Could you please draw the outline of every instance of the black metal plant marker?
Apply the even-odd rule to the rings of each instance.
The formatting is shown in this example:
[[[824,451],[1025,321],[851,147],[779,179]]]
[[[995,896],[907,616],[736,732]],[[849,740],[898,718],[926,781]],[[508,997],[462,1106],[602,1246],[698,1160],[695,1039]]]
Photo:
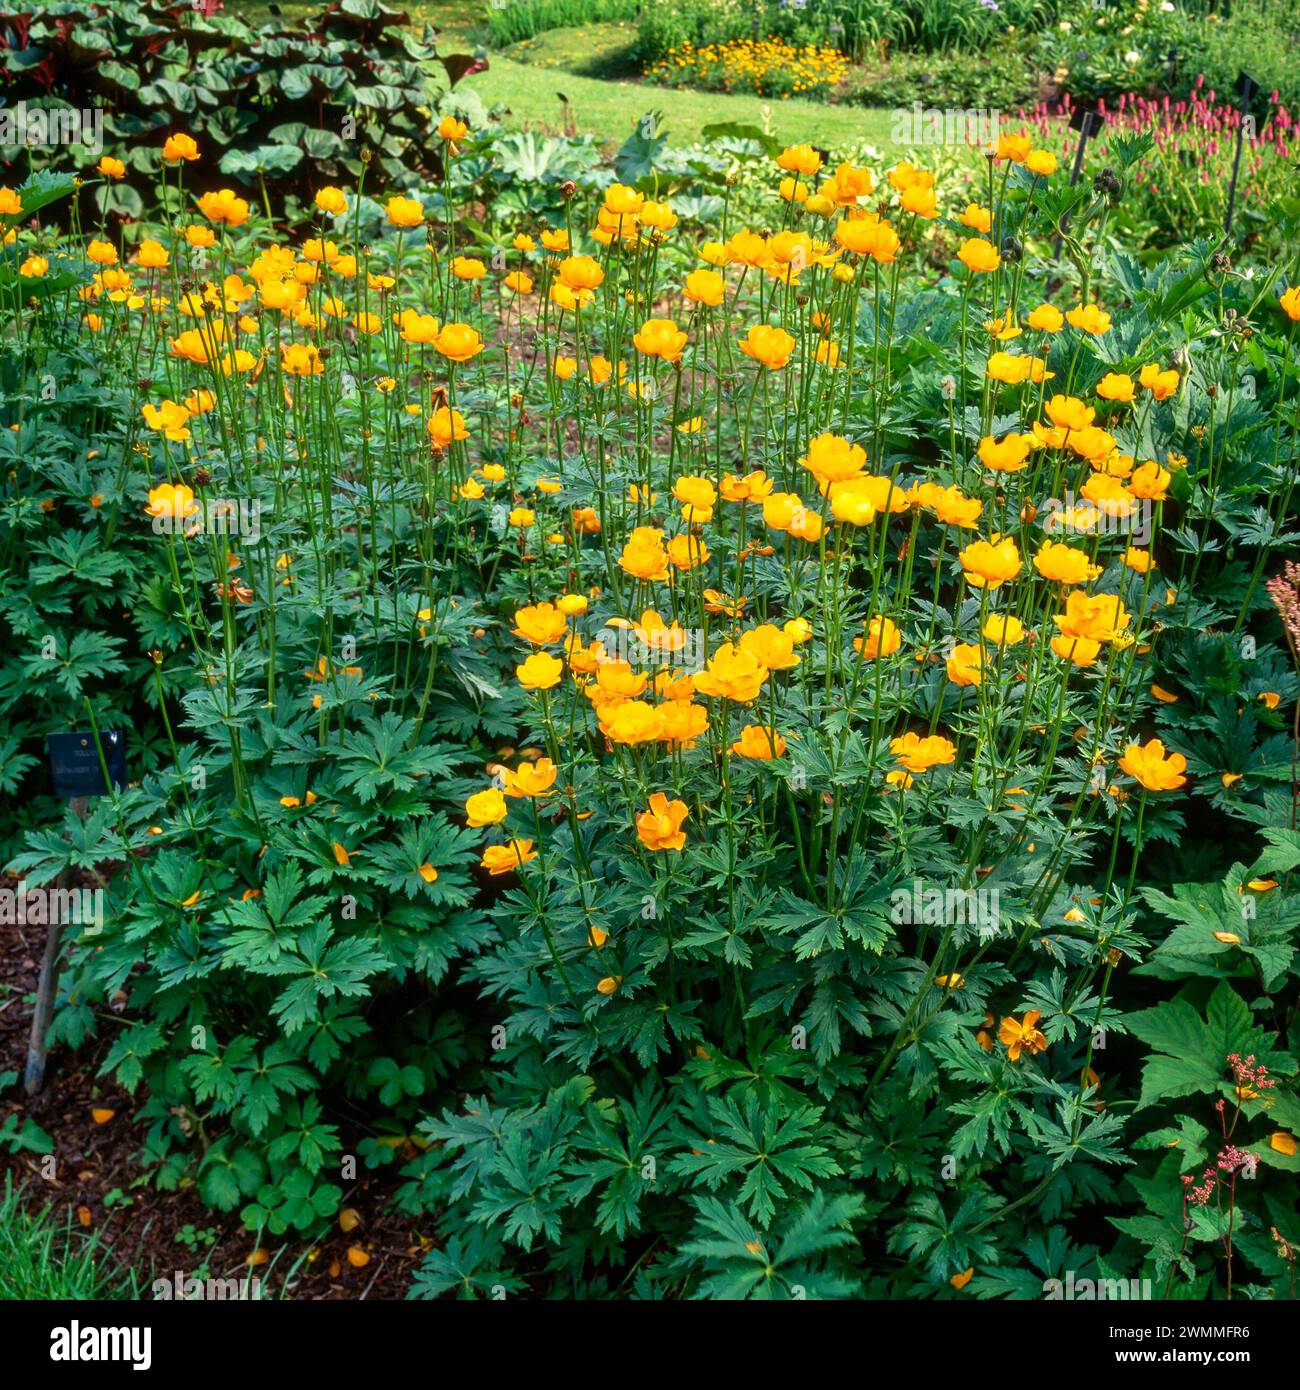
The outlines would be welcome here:
[[[1101,130],[1105,123],[1105,117],[1099,110],[1088,108],[1079,108],[1072,112],[1070,123],[1071,127],[1079,132],[1070,180],[1071,188],[1077,184],[1082,170],[1086,145],[1089,139]],[[1053,253],[1053,260],[1059,259],[1063,240],[1063,236],[1058,236]],[[1062,228],[1066,227],[1067,219],[1062,218]]]

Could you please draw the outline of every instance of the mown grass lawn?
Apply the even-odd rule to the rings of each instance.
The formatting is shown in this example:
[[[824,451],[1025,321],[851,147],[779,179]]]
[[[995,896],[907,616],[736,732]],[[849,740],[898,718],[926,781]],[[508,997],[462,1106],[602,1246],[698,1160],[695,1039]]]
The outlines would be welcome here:
[[[591,134],[610,146],[620,145],[643,114],[658,110],[671,140],[678,145],[699,140],[706,125],[734,122],[764,126],[781,143],[810,143],[839,152],[869,142],[886,153],[892,148],[890,111],[808,101],[769,101],[749,95],[730,95],[660,88],[633,80],[636,69],[629,52],[636,28],[630,24],[599,23],[552,31],[502,52],[487,52],[488,70],[465,80],[488,106],[499,104],[507,108],[506,126],[555,133]],[[441,52],[474,51],[485,34],[485,7],[477,0],[424,0],[407,8],[414,19],[435,25],[440,34]],[[258,0],[237,0],[231,7],[250,18],[265,16],[266,6]],[[281,7],[285,15],[310,10],[310,5],[289,3]]]
[[[565,130],[565,108],[560,93],[569,100],[575,132],[596,135],[616,144],[626,138],[636,121],[648,111],[658,111],[673,143],[698,141],[705,126],[729,122],[765,125],[782,144],[811,143],[837,150],[867,142],[888,148],[892,117],[889,111],[860,108],[842,108],[802,101],[766,102],[755,97],[663,89],[634,82],[604,80],[491,55],[489,70],[465,80],[487,104],[502,103],[509,109],[508,125],[558,131]]]

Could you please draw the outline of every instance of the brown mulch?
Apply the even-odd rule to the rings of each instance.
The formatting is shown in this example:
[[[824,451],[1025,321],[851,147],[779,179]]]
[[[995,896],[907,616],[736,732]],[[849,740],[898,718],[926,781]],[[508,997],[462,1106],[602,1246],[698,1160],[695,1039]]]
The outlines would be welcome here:
[[[18,1071],[20,1080],[0,1097],[0,1123],[13,1112],[28,1116],[54,1140],[55,1177],[43,1178],[41,1154],[0,1152],[0,1185],[9,1172],[32,1207],[53,1206],[61,1221],[70,1208],[77,1224],[99,1234],[122,1269],[133,1272],[146,1299],[154,1279],[194,1275],[202,1264],[211,1278],[240,1278],[249,1273],[263,1281],[262,1296],[313,1300],[402,1299],[429,1243],[419,1223],[390,1204],[399,1165],[360,1175],[342,1202],[360,1217],[360,1224],[346,1236],[337,1225],[315,1245],[299,1239],[264,1237],[262,1248],[268,1259],[249,1268],[255,1237],[241,1226],[237,1213],[220,1213],[205,1206],[191,1187],[160,1192],[139,1163],[146,1130],[133,1119],[143,1100],[97,1074],[113,1034],[101,1035],[74,1054],[61,1047],[49,1056],[44,1090],[29,1101],[21,1087],[45,927],[0,923],[0,1071]],[[213,1242],[188,1245],[175,1238],[186,1227],[213,1234]],[[349,1249],[369,1257],[358,1267],[349,1262]],[[113,1111],[111,1119],[99,1124],[91,1112]]]

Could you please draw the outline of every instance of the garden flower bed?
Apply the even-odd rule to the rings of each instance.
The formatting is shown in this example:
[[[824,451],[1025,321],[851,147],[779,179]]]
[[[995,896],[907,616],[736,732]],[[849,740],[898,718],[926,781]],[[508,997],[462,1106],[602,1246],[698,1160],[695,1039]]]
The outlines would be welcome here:
[[[126,168],[111,152],[76,177],[46,169],[0,190],[4,608],[17,668],[2,686],[9,896],[24,905],[16,993],[30,989],[54,891],[99,890],[103,908],[67,927],[51,1033],[55,1099],[24,1099],[15,1064],[0,1100],[0,1156],[21,1180],[113,1133],[149,1195],[185,1193],[179,1244],[214,1244],[302,1293],[365,1289],[423,1297],[1044,1299],[1082,1281],[1136,1281],[1160,1298],[1293,1298],[1297,1242],[1296,781],[1300,584],[1294,517],[1299,279],[1293,259],[1245,262],[1231,243],[1181,245],[1143,263],[1116,228],[1154,158],[1147,132],[1110,133],[1104,166],[1080,182],[1031,125],[1001,131],[963,185],[915,156],[870,166],[731,132],[728,176],[700,161],[692,183],[649,133],[605,166],[511,184],[525,145],[474,127],[448,98],[411,179],[363,154],[352,178],[258,198],[214,166],[204,140],[176,127],[148,149],[156,192],[139,220],[108,216]],[[43,739],[79,733],[99,792],[72,806],[50,794]],[[58,1124],[60,1069],[94,1087],[90,1123]],[[83,1224],[112,1220],[101,1185]]]

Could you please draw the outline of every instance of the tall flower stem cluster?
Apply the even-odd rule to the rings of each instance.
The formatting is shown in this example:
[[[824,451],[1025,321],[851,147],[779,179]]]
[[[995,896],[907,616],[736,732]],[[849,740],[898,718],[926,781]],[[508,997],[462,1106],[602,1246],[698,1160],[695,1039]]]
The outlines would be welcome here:
[[[1273,273],[1244,312],[1224,307],[1232,268],[1208,260],[1142,300],[1103,255],[1111,198],[1067,195],[1055,155],[1021,131],[982,152],[981,201],[951,202],[933,172],[906,160],[877,171],[796,145],[776,157],[761,225],[691,228],[685,207],[632,184],[565,185],[563,217],[487,233],[463,190],[491,144],[450,115],[437,126],[446,177],[433,190],[320,187],[309,227],[286,237],[233,189],[203,188],[207,152],[179,132],[160,151],[175,219],[119,242],[102,227],[60,240],[30,223],[20,192],[0,189],[0,228],[18,239],[31,286],[70,267],[75,330],[136,394],[90,506],[137,553],[164,557],[147,620],[151,686],[181,778],[146,831],[192,847],[197,881],[178,909],[212,902],[210,927],[229,932],[292,863],[356,908],[362,884],[396,975],[442,972],[471,930],[455,916],[435,944],[408,945],[423,912],[488,905],[470,976],[504,1013],[503,1038],[634,1092],[637,1071],[688,1077],[704,1091],[742,1076],[761,1098],[852,1093],[864,1110],[929,1087],[942,1066],[1014,1099],[1018,1125],[1059,1130],[1064,1150],[1113,1142],[1094,1066],[1117,974],[1143,954],[1139,890],[1152,839],[1177,840],[1193,796],[1231,807],[1270,793],[1267,769],[1170,720],[1198,643],[1228,643],[1256,621],[1269,539],[1283,533],[1297,459],[1288,386],[1300,295]],[[1243,476],[1236,390],[1247,361],[1280,361],[1250,428],[1272,454]],[[206,747],[232,808],[218,844],[186,782],[186,736]],[[1279,720],[1276,669],[1261,663],[1230,696],[1242,730]],[[1234,583],[1208,611],[1197,579],[1231,529]],[[351,958],[312,957],[314,987],[347,996]],[[1296,645],[1295,567],[1268,588]],[[1012,1142],[1000,1111],[989,1140],[987,1115],[963,1155]],[[1006,1210],[1026,1208],[1056,1179],[1040,1168]],[[437,797],[454,806],[455,824],[429,831]],[[278,921],[258,948],[278,970]],[[1046,259],[1060,233],[1077,270]],[[1241,934],[1214,932],[1215,948],[1248,949]],[[224,864],[233,853],[246,886],[239,900]],[[1185,305],[1218,301],[1198,327]]]

